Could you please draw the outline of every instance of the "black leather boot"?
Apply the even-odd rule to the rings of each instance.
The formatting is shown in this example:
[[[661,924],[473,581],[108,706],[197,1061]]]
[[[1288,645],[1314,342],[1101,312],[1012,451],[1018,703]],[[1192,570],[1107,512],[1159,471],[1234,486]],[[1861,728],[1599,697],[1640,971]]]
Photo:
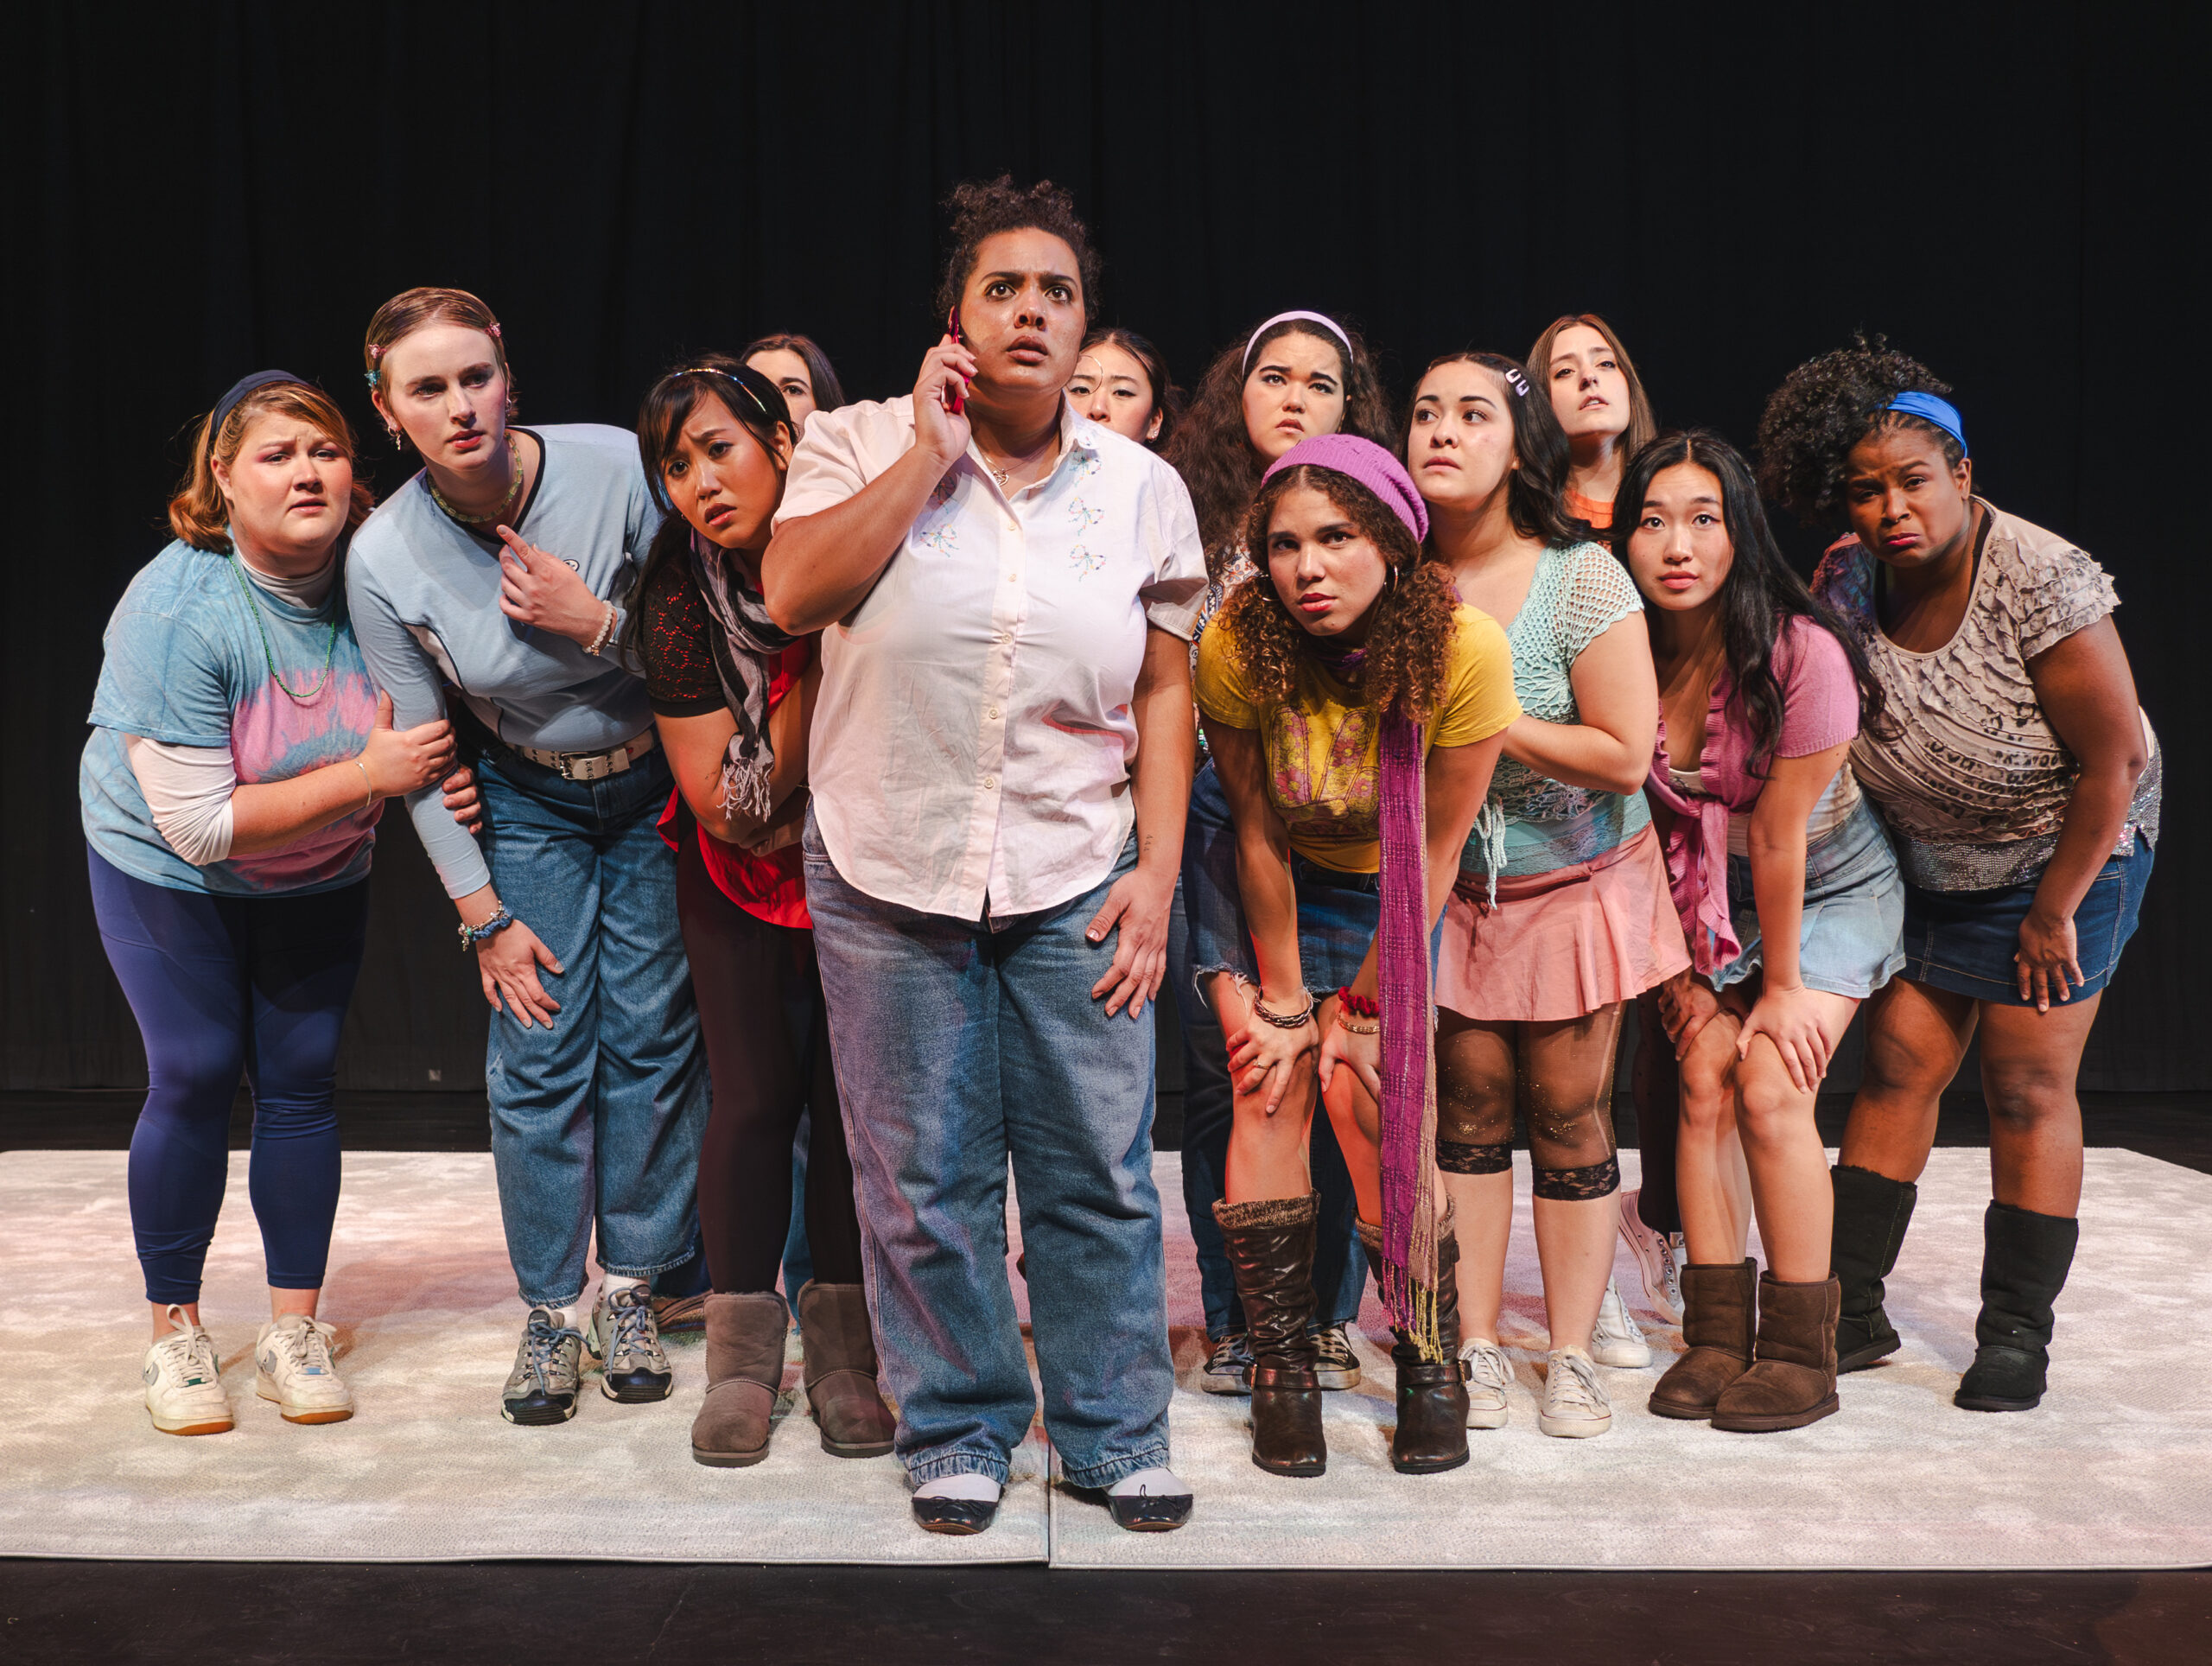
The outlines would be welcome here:
[[[2049,1346],[2055,1324],[2053,1305],[2068,1275],[2079,1237],[2078,1220],[2041,1214],[1992,1200],[1985,1214],[1985,1256],[1981,1281],[1982,1304],[1976,1325],[1977,1353],[1954,1397],[1961,1408],[1995,1412],[2018,1411],[2035,1408],[2045,1391]]]
[[[1316,1192],[1297,1199],[1217,1203],[1214,1206],[1248,1323],[1252,1366],[1253,1462],[1272,1474],[1301,1477],[1319,1476],[1325,1472],[1326,1452],[1313,1340],[1307,1330],[1315,1307],[1312,1275],[1319,1195]]]
[[[1916,1202],[1917,1186],[1859,1168],[1837,1164],[1831,1168],[1834,1197],[1831,1264],[1842,1292],[1836,1338],[1837,1370],[1840,1374],[1863,1370],[1891,1356],[1903,1345],[1884,1310],[1885,1281],[1893,1269]]]
[[[1458,1357],[1459,1338],[1456,1279],[1458,1248],[1449,1216],[1440,1228],[1438,1286],[1435,1294],[1439,1332],[1444,1357],[1440,1361],[1424,1359],[1418,1345],[1403,1332],[1395,1332],[1392,1356],[1396,1378],[1396,1426],[1392,1437],[1391,1462],[1397,1472],[1413,1474],[1440,1472],[1465,1465],[1469,1459],[1465,1427],[1468,1405],[1465,1365]],[[1380,1228],[1361,1220],[1357,1228],[1378,1285],[1382,1277]]]

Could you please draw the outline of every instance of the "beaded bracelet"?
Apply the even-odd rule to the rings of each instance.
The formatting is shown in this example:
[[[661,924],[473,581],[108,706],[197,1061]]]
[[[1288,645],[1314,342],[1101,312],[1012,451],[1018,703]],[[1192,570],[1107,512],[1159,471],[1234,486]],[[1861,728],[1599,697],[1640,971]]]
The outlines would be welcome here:
[[[1307,990],[1307,1006],[1296,1014],[1279,1014],[1268,1008],[1262,1000],[1258,989],[1249,980],[1240,977],[1236,980],[1239,986],[1250,990],[1250,1002],[1253,1013],[1271,1025],[1282,1029],[1300,1029],[1313,1019],[1317,1003],[1312,991]]]
[[[1379,1020],[1365,1023],[1349,1022],[1341,1007],[1333,1019],[1336,1027],[1350,1033],[1360,1035],[1379,1035],[1381,1028]]]
[[[614,633],[619,619],[617,609],[611,604],[607,604],[604,618],[599,631],[586,650],[595,656],[602,654]]]
[[[1361,1018],[1379,1019],[1379,1003],[1376,998],[1360,995],[1353,991],[1348,985],[1336,991],[1341,1008]]]

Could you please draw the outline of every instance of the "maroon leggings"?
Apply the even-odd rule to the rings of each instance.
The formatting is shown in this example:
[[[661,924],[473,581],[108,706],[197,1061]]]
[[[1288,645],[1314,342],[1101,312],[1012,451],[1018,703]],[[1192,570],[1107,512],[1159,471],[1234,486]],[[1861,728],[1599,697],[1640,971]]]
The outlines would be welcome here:
[[[857,1284],[863,1281],[853,1177],[831,1062],[825,1008],[810,931],[772,925],[743,910],[722,893],[703,864],[696,825],[685,815],[678,863],[678,908],[712,1079],[712,1105],[698,1166],[698,1212],[713,1290],[719,1293],[760,1293],[775,1290],[790,1223],[792,1145],[800,1115],[810,1107],[811,1127],[803,1206],[816,1279],[823,1283]]]

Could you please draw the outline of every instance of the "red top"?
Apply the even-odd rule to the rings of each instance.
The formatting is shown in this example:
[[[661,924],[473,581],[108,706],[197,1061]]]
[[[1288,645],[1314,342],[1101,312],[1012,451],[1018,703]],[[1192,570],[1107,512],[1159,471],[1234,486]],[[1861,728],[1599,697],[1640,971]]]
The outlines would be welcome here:
[[[649,696],[657,715],[672,716],[701,715],[728,709],[708,634],[713,622],[687,564],[671,561],[663,566],[644,599],[643,650]],[[720,891],[745,911],[773,925],[810,930],[805,900],[801,849],[794,843],[758,857],[698,830],[696,820],[683,814],[680,789],[673,792],[658,825],[671,849],[678,848],[686,824],[698,841],[703,862]],[[809,636],[780,654],[768,694],[768,709],[772,714],[812,661],[814,639]]]

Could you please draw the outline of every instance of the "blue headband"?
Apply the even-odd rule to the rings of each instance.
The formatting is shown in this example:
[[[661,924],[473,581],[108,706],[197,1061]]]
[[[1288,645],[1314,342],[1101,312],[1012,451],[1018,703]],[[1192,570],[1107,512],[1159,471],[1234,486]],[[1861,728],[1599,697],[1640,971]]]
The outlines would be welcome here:
[[[278,384],[302,384],[302,378],[277,369],[252,373],[240,379],[222,397],[214,408],[208,431],[211,437],[219,432],[229,415],[247,395],[261,387]]]
[[[1909,415],[1935,425],[1957,442],[1963,455],[1970,455],[1961,418],[1956,408],[1946,400],[1934,394],[1923,391],[1910,391],[1897,395],[1883,410]]]

